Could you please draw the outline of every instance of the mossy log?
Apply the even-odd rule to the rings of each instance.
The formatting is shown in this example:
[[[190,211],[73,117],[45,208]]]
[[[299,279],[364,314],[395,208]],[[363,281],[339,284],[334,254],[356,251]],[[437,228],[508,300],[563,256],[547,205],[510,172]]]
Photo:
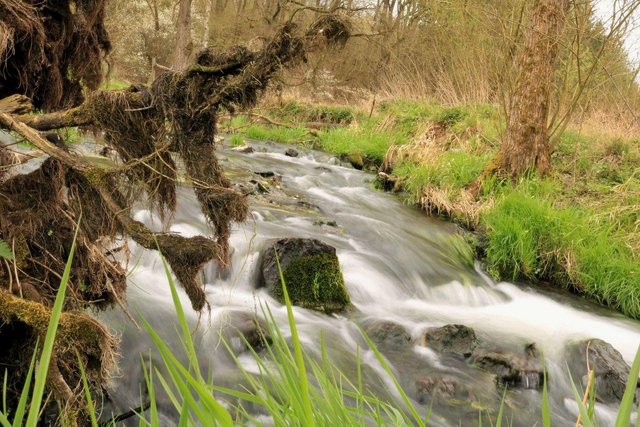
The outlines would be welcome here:
[[[47,384],[59,406],[65,408],[75,414],[66,421],[72,426],[85,405],[75,390],[82,390],[82,377],[78,363],[82,363],[86,378],[95,399],[103,393],[103,388],[116,363],[117,349],[117,340],[101,323],[85,313],[77,312],[64,312],[60,318],[54,349],[48,373]],[[12,391],[15,386],[19,391],[26,371],[29,367],[36,342],[43,343],[52,314],[51,309],[40,302],[30,301],[10,293],[5,288],[0,290],[0,340],[3,344],[0,350],[0,365],[15,367],[7,372],[6,381]],[[9,399],[16,395],[10,392]]]

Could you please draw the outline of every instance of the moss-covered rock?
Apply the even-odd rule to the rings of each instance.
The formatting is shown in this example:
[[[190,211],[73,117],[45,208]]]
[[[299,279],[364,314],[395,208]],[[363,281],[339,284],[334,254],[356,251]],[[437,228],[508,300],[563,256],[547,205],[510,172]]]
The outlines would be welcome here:
[[[276,257],[276,251],[291,301],[294,305],[325,312],[335,312],[344,309],[350,302],[336,253],[334,248],[316,239],[281,239],[269,246],[265,251],[262,262],[262,282],[272,296],[280,301],[284,302],[282,287]]]

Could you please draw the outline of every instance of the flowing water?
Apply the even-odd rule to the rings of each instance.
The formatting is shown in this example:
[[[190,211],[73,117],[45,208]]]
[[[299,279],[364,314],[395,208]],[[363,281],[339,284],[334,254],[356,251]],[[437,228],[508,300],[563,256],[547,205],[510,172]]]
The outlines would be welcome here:
[[[347,373],[353,372],[356,353],[361,353],[369,386],[381,392],[391,382],[360,335],[358,326],[382,320],[400,324],[415,340],[409,349],[380,348],[410,396],[415,396],[415,379],[424,374],[440,373],[458,378],[472,389],[469,400],[457,408],[435,407],[432,425],[477,425],[477,407],[499,405],[502,392],[488,375],[457,360],[434,353],[420,345],[420,335],[426,328],[454,323],[472,327],[482,342],[521,352],[524,346],[533,342],[544,355],[555,425],[574,425],[577,413],[566,363],[582,363],[564,358],[567,342],[599,337],[613,345],[630,364],[640,341],[640,324],[577,298],[521,284],[496,283],[477,267],[469,266],[451,241],[456,229],[450,224],[430,217],[412,207],[403,204],[399,198],[373,189],[372,175],[343,166],[328,154],[304,151],[298,159],[283,155],[285,147],[252,141],[257,152],[245,155],[226,148],[219,151],[222,165],[234,182],[262,179],[253,172],[270,171],[281,177],[278,185],[272,184],[270,194],[251,198],[251,219],[236,226],[232,236],[233,265],[229,272],[220,273],[212,266],[203,273],[211,312],[200,317],[194,311],[186,310],[197,340],[200,360],[211,368],[215,382],[233,386],[240,376],[219,338],[254,313],[261,315],[261,305],[267,304],[287,336],[286,309],[257,286],[260,254],[270,240],[285,237],[317,238],[335,247],[354,308],[349,314],[331,316],[300,308],[294,310],[303,343],[310,355],[320,352],[321,333],[335,363]],[[132,315],[145,317],[172,347],[180,350],[180,338],[176,331],[175,312],[159,255],[132,245],[128,302]],[[153,346],[146,333],[135,328],[119,309],[103,315],[103,320],[122,336],[121,375],[114,380],[111,395],[118,412],[138,403],[144,378],[139,355],[148,355]],[[169,230],[186,235],[207,234],[208,230],[193,193],[181,187],[178,208]],[[514,425],[533,425],[540,417],[540,391],[520,388],[508,392],[505,399],[514,410]],[[160,219],[140,207],[135,217],[156,229],[163,228]],[[615,406],[598,405],[602,425],[612,424]],[[248,370],[255,369],[255,363],[247,352],[239,357]],[[167,424],[173,423],[169,404],[160,398]],[[414,403],[426,414],[430,403]],[[231,341],[234,348],[242,349],[239,338]],[[320,225],[319,221],[336,221],[336,226]],[[523,383],[539,380],[524,374]],[[184,308],[191,307],[183,294]]]

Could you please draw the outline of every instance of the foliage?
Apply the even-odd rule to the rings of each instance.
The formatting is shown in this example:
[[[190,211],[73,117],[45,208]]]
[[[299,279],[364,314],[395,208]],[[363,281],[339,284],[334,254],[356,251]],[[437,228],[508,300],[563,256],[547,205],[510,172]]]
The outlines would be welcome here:
[[[13,253],[11,249],[8,245],[4,240],[0,239],[0,258],[3,258],[7,260],[13,260]]]

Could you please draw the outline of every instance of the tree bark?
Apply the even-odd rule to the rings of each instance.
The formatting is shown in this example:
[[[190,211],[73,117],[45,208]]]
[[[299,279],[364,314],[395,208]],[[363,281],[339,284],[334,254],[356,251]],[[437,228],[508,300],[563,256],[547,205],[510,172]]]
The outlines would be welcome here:
[[[522,54],[517,58],[518,78],[507,122],[507,127],[498,156],[495,163],[497,171],[515,178],[529,171],[536,171],[541,174],[545,174],[550,166],[551,147],[549,141],[548,119],[550,99],[553,90],[559,43],[566,23],[566,16],[570,7],[570,0],[535,0],[533,6],[531,24],[525,39],[525,44]]]
[[[191,8],[192,0],[180,0],[176,31],[176,40],[175,49],[172,67],[174,71],[182,71],[187,67],[192,50],[191,29]]]
[[[213,0],[205,0],[204,24],[202,39],[202,44],[201,42],[203,48],[207,48],[209,43],[210,31],[210,27],[211,9]]]

